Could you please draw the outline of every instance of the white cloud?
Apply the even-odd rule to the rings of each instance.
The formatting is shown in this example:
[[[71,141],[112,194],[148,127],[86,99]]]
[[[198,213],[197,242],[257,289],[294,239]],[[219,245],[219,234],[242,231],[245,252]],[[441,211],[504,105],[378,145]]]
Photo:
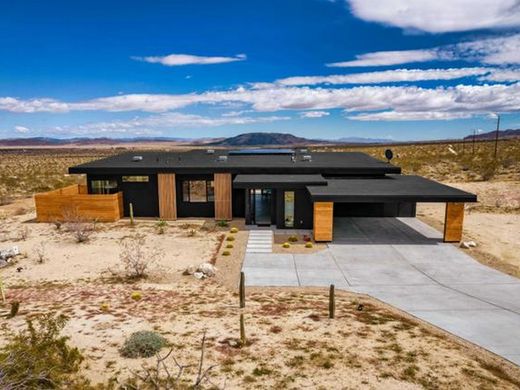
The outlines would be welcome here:
[[[520,69],[497,69],[493,70],[490,74],[483,76],[479,77],[479,80],[487,81],[502,82],[516,82],[520,81]]]
[[[438,59],[439,55],[435,50],[424,49],[426,50],[413,50],[391,51],[384,51],[374,52],[358,55],[357,55],[355,60],[336,62],[325,64],[329,67],[351,67],[374,66],[396,65],[408,63],[434,61]]]
[[[16,132],[21,133],[25,133],[29,132],[29,128],[22,126],[15,126],[14,128]]]
[[[308,111],[306,112],[299,113],[302,118],[319,118],[324,117],[330,115],[330,113],[326,111]]]
[[[461,60],[475,62],[492,65],[501,65],[520,64],[520,34],[514,34],[506,36],[487,38],[427,49],[415,50],[389,51],[382,51],[362,54],[357,56],[355,60],[352,60],[327,64],[327,66],[342,67],[384,66],[418,62],[447,61]]]
[[[356,115],[348,116],[348,119],[362,121],[405,121],[440,120],[448,120],[469,118],[469,117],[473,116],[469,113],[436,112],[407,112],[385,111],[384,112],[360,114]]]
[[[71,111],[123,111],[166,112],[193,105],[201,104],[221,106],[231,103],[240,103],[258,112],[274,112],[288,110],[300,111],[305,110],[320,111],[334,109],[342,109],[352,113],[361,113],[385,111],[408,112],[429,112],[462,113],[470,115],[478,115],[490,112],[518,112],[520,108],[520,82],[508,84],[480,85],[460,85],[453,87],[422,88],[415,86],[360,86],[349,88],[322,88],[274,86],[270,88],[256,89],[241,87],[233,90],[213,91],[196,94],[170,95],[136,94],[107,97],[77,102],[63,102],[47,99],[39,100],[37,105],[38,111],[62,112],[64,107]],[[35,112],[34,100],[27,101],[3,97],[0,101],[0,109],[15,112]],[[223,124],[231,124],[223,120],[231,120],[246,124],[259,119],[239,116],[237,117],[223,117],[219,119]],[[205,119],[199,119],[198,123],[203,126]],[[208,124],[219,123],[213,118]],[[177,117],[177,124],[183,118]]]
[[[183,54],[172,54],[164,56],[131,57],[133,60],[142,61],[150,63],[158,63],[167,66],[199,65],[218,64],[246,60],[247,56],[244,54],[240,54],[231,57],[217,56],[202,56]]]
[[[178,128],[207,127],[215,127],[227,125],[242,125],[258,123],[264,123],[287,120],[292,118],[285,116],[229,117],[209,117],[197,115],[173,112],[145,117],[138,117],[128,120],[119,120],[87,123],[82,125],[61,127],[56,127],[52,129],[56,132],[72,133],[80,135],[85,134],[92,134],[115,133],[137,135],[156,135],[163,134],[165,130],[170,130]]]
[[[347,0],[352,13],[357,17],[366,21],[376,22],[405,29],[417,30],[434,33],[515,27],[520,27],[520,3],[516,0],[453,0],[445,1],[439,0],[435,1],[429,0]]]
[[[471,68],[424,69],[401,69],[373,72],[357,73],[345,75],[313,76],[304,76],[292,77],[276,80],[275,84],[286,86],[311,85],[327,84],[331,85],[352,84],[375,84],[389,82],[404,82],[434,80],[449,80],[472,76],[483,76],[490,73],[493,69],[482,67],[475,67]],[[260,84],[261,88],[271,84]]]

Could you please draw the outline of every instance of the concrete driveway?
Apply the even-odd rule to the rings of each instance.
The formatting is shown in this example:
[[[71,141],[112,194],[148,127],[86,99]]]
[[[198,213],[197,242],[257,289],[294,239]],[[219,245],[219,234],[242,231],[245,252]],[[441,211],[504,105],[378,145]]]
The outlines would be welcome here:
[[[247,254],[243,266],[247,286],[328,286],[333,283],[338,288],[370,295],[456,335],[483,347],[515,363],[520,365],[520,280],[480,264],[454,245],[442,243],[442,234],[414,218],[342,218],[335,220],[334,241],[327,249],[313,254],[290,255],[286,254]]]

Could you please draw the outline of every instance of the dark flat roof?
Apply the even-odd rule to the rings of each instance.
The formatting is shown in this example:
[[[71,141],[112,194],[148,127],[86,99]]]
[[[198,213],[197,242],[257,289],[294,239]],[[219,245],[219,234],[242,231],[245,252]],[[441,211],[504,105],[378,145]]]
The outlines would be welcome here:
[[[273,175],[259,174],[238,174],[233,181],[233,188],[260,188],[264,187],[279,188],[289,187],[294,188],[300,187],[303,188],[308,185],[317,186],[327,184],[327,180],[323,178],[323,176],[318,174],[300,175],[296,174],[292,175],[288,174],[277,174]]]
[[[324,186],[308,186],[307,188],[313,201],[327,201],[353,203],[384,202],[397,201],[424,202],[477,202],[476,195],[418,176],[399,175],[391,174],[380,178],[332,179],[328,179],[328,185]]]
[[[366,154],[357,152],[322,152],[302,153],[298,150],[295,151],[294,158],[290,155],[229,155],[229,150],[215,150],[215,154],[209,154],[204,150],[193,150],[186,152],[136,152],[126,153],[86,163],[69,168],[69,173],[114,174],[135,173],[146,173],[151,174],[159,172],[200,173],[214,172],[284,174],[290,173],[309,174],[373,174],[400,173],[401,169],[388,163],[376,159]],[[142,161],[132,161],[132,156],[143,156]],[[311,161],[303,161],[303,155],[311,155]],[[219,161],[219,156],[227,156],[227,161]]]

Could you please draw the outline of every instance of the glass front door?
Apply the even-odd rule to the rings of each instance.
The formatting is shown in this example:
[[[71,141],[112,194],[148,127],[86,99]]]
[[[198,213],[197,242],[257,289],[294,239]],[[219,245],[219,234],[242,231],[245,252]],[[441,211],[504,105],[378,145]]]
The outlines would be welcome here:
[[[271,225],[272,196],[272,189],[250,189],[248,194],[249,210],[249,223],[263,226],[267,226]]]

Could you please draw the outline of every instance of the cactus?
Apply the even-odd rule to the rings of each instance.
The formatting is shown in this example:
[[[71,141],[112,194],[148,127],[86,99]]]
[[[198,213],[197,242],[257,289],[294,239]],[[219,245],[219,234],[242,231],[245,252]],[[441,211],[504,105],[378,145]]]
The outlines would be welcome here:
[[[241,346],[247,345],[246,344],[247,342],[245,333],[245,329],[244,316],[242,312],[240,315],[240,338]]]
[[[1,276],[0,278],[0,293],[2,298],[2,302],[5,304],[6,303],[6,299],[5,294],[3,282]]]
[[[330,286],[329,293],[329,318],[332,319],[335,317],[335,287],[332,283]]]
[[[241,272],[240,275],[239,293],[240,297],[240,308],[244,308],[245,306],[245,276],[244,272]]]
[[[133,227],[134,224],[134,219],[133,204],[131,203],[129,203],[129,209],[130,223]]]

